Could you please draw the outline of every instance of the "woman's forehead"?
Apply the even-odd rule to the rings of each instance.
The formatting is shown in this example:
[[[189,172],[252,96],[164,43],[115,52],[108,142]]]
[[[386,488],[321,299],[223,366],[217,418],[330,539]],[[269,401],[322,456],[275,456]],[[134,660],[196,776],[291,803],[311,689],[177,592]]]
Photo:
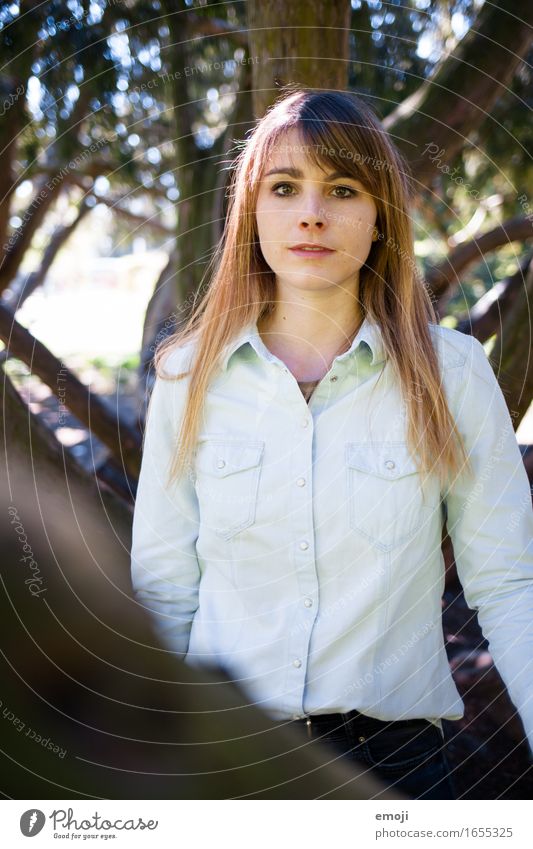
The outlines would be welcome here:
[[[285,173],[296,179],[309,175],[318,179],[332,175],[351,177],[353,179],[364,181],[364,169],[357,167],[355,163],[342,156],[343,150],[307,141],[297,128],[292,128],[279,136],[269,144],[261,163],[261,179],[265,179],[274,172]]]
[[[266,161],[269,165],[275,164],[277,165],[286,163],[291,166],[295,167],[303,164],[316,167],[316,163],[318,146],[310,143],[306,141],[302,133],[296,128],[290,128],[273,140],[268,146]]]

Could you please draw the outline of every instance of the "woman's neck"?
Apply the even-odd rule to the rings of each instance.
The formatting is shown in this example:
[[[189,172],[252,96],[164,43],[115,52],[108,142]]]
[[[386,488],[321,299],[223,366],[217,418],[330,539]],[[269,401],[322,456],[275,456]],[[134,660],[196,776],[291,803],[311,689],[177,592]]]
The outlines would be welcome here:
[[[351,320],[351,325],[345,319],[342,324],[337,324],[329,319],[307,323],[302,321],[291,323],[288,316],[281,312],[278,319],[276,313],[258,321],[258,328],[260,335],[267,348],[284,362],[299,382],[312,382],[321,379],[328,371],[334,359],[349,349],[363,321],[362,317]]]

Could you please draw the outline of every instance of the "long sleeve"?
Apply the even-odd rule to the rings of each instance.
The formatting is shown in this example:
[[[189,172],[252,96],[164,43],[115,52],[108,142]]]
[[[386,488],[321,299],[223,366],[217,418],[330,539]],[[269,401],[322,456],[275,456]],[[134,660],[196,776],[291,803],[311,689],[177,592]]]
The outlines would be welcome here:
[[[460,382],[454,405],[457,424],[464,439],[473,469],[473,477],[462,473],[450,484],[446,493],[447,526],[453,545],[457,569],[469,608],[478,611],[478,619],[496,665],[524,724],[530,747],[533,752],[533,516],[530,487],[508,409],[498,383],[482,346],[475,338],[471,338],[469,353],[459,376]]]
[[[137,493],[132,533],[131,568],[132,582],[136,599],[152,611],[155,630],[165,645],[183,657],[187,651],[192,621],[198,606],[198,593],[200,573],[195,544],[198,536],[199,514],[196,492],[187,474],[167,489],[166,484],[175,440],[183,413],[185,381],[167,381],[158,377],[155,382],[147,414],[142,461]]]

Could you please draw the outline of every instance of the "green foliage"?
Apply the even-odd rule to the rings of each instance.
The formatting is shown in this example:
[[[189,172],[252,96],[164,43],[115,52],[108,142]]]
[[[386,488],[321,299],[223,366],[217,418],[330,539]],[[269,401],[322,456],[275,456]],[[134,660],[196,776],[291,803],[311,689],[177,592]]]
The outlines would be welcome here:
[[[113,200],[120,196],[123,206],[148,217],[171,219],[180,194],[179,138],[193,136],[199,158],[230,121],[240,85],[239,60],[245,52],[229,34],[194,38],[194,20],[212,18],[239,31],[246,30],[246,6],[243,2],[203,5],[186,0],[165,3],[158,0],[51,0],[18,9],[15,3],[0,5],[0,49],[3,53],[4,79],[25,86],[25,118],[13,166],[18,182],[57,173],[82,191]],[[532,184],[533,126],[524,120],[525,109],[533,106],[531,70],[533,50],[481,129],[466,141],[462,151],[449,166],[453,176],[437,170],[433,189],[423,195],[417,210],[417,241],[427,244],[422,261],[427,267],[449,252],[448,240],[469,223],[480,207],[484,210],[481,231],[520,212],[515,198]],[[349,87],[364,96],[382,118],[423,84],[467,32],[481,6],[477,0],[352,0]],[[453,301],[454,308],[468,304],[490,286],[501,265],[489,258],[486,264],[474,270],[463,294]],[[149,235],[157,243],[166,237]],[[130,248],[127,238],[120,250]]]

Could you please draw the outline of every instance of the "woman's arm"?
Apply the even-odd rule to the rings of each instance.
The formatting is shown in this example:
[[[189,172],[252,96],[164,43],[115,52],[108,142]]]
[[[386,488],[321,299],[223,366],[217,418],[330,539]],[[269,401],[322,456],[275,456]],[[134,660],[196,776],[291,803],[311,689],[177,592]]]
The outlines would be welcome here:
[[[137,493],[133,524],[131,563],[132,582],[136,598],[152,611],[155,629],[165,645],[183,657],[187,651],[192,621],[198,606],[198,592],[200,573],[195,544],[198,536],[199,514],[196,494],[189,473],[168,489],[165,488],[175,438],[178,432],[185,398],[186,380],[175,382],[156,378],[147,413],[142,462]]]
[[[533,516],[530,487],[508,409],[498,383],[482,346],[475,338],[470,337],[469,353],[463,367],[454,404],[454,413],[474,470],[474,477],[461,475],[449,486],[445,499],[447,507],[447,526],[453,545],[457,569],[469,608],[478,611],[478,619],[496,665],[521,716],[530,745],[533,752]]]

